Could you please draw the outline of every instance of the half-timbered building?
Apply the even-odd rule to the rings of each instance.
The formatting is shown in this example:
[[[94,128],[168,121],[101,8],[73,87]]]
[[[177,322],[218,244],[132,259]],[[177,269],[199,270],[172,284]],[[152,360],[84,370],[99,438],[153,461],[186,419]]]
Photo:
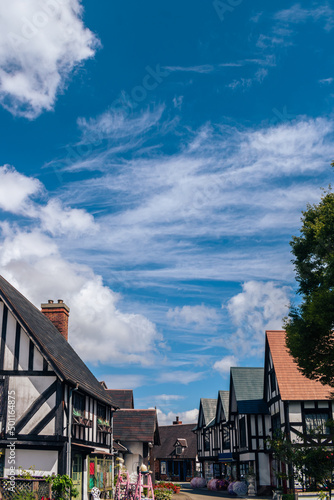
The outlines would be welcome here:
[[[198,424],[196,428],[199,459],[204,463],[204,475],[207,479],[220,476],[213,472],[218,471],[221,476],[230,476],[234,479],[245,477],[250,473],[254,474],[256,479],[255,485],[258,494],[267,494],[278,486],[277,472],[283,472],[293,479],[293,471],[286,468],[284,464],[275,463],[267,441],[281,431],[295,446],[304,445],[317,447],[320,443],[327,446],[333,446],[333,435],[330,426],[325,424],[334,419],[334,402],[331,398],[332,388],[314,380],[310,380],[301,374],[294,360],[287,350],[285,342],[286,336],[285,331],[267,331],[265,339],[265,361],[264,368],[251,368],[231,367],[230,372],[230,391],[219,391],[215,419],[212,413],[216,400],[201,399]],[[292,480],[280,484],[286,491],[296,486]],[[218,462],[225,462],[225,467],[218,468],[215,459],[216,443],[218,450]],[[218,443],[213,442],[216,434]],[[213,426],[218,432],[214,435]],[[229,393],[228,405],[226,399]]]
[[[215,436],[217,432],[216,427],[216,419],[217,399],[201,398],[200,402],[197,426],[193,429],[197,436],[197,443],[198,459],[201,465],[203,476],[208,479],[214,477],[215,464],[218,464],[218,451],[215,445]]]
[[[230,401],[229,405],[230,423],[232,428],[231,439],[231,449],[234,460],[232,474],[233,478],[239,478],[246,477],[251,470],[256,476],[257,484],[259,493],[265,493],[270,487],[270,475],[268,458],[266,452],[266,439],[268,435],[270,426],[270,419],[268,407],[263,398],[264,382],[264,368],[252,368],[236,367],[231,369],[230,388]]]
[[[283,432],[292,443],[313,446],[317,446],[319,441],[326,445],[333,445],[330,429],[326,426],[326,422],[334,418],[334,403],[331,399],[331,387],[323,385],[317,381],[309,379],[302,375],[292,357],[288,352],[285,345],[285,331],[266,331],[264,396],[269,408],[271,423],[270,435],[274,436],[276,431]],[[274,473],[275,468],[282,467],[282,464],[273,464],[271,458],[271,483],[274,488],[277,484],[277,479]],[[292,488],[293,484],[287,484],[286,487]],[[315,439],[314,430],[317,434]]]
[[[229,391],[219,391],[218,394],[215,422],[215,437],[216,441],[215,446],[218,452],[218,465],[215,466],[216,470],[215,477],[224,477],[231,474],[231,464],[233,460],[231,450],[231,427],[229,421]]]
[[[1,435],[0,446],[3,451],[1,455],[3,475],[7,476],[10,472],[9,458],[10,444],[15,442],[15,473],[20,467],[26,469],[33,468],[36,475],[45,475],[56,473],[72,475],[74,481],[80,492],[79,498],[87,498],[87,457],[91,454],[108,454],[112,452],[112,414],[115,407],[108,394],[67,341],[67,327],[69,308],[61,301],[54,303],[50,301],[42,306],[43,313],[39,310],[1,276],[0,278],[0,323],[1,327],[0,364],[0,429]]]

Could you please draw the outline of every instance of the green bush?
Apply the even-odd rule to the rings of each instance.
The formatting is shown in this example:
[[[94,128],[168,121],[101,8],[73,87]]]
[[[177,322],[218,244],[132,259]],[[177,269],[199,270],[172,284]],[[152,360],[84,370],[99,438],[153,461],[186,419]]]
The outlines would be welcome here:
[[[293,493],[289,493],[287,494],[283,494],[282,496],[282,500],[295,500],[295,495]]]
[[[21,491],[17,493],[16,493],[12,500],[36,500],[36,497],[34,493],[32,492],[25,491]]]
[[[171,500],[173,494],[172,490],[160,488],[154,490],[154,494],[155,500]]]
[[[74,487],[72,479],[67,475],[53,475],[47,477],[46,481],[51,484],[52,495],[55,500],[69,500],[73,497],[78,497],[79,491]]]

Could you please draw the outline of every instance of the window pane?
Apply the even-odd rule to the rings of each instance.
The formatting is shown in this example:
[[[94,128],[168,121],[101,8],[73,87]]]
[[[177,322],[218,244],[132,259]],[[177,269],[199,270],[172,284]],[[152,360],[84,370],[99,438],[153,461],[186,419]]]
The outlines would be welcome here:
[[[329,433],[329,429],[326,427],[326,423],[328,419],[328,414],[326,413],[321,413],[315,412],[317,413],[306,413],[305,416],[305,420],[306,428],[307,432],[317,432],[323,434]]]

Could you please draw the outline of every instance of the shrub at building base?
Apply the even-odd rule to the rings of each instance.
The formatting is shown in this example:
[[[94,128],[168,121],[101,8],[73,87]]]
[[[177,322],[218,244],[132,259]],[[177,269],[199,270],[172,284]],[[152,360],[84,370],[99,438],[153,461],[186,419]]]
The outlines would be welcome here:
[[[165,488],[158,488],[154,487],[154,499],[157,500],[171,500],[173,493],[173,491],[169,489]]]

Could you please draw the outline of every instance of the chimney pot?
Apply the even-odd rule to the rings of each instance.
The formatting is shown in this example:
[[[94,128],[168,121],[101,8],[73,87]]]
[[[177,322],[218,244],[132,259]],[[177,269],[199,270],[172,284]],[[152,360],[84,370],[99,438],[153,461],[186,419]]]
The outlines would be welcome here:
[[[173,420],[173,425],[181,425],[182,423],[183,422],[179,420],[179,416],[176,416],[176,420],[174,422]]]
[[[60,298],[56,304],[53,300],[48,300],[48,303],[41,304],[41,311],[54,325],[66,340],[68,340],[68,322],[70,309]]]

